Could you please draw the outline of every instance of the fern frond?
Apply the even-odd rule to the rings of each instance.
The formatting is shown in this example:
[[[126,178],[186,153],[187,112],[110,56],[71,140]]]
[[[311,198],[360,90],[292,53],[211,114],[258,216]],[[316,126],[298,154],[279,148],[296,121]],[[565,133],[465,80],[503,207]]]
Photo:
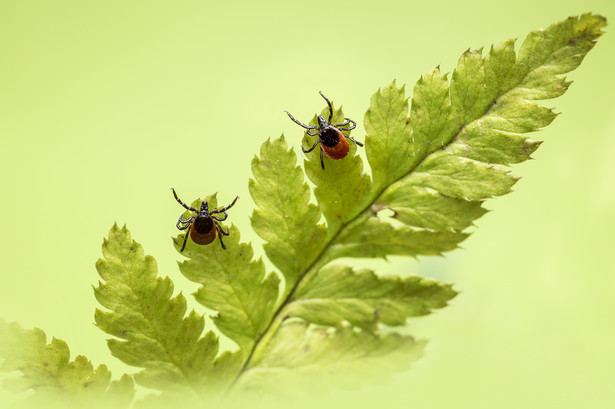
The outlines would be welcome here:
[[[71,362],[68,345],[63,341],[55,338],[47,344],[45,332],[39,329],[25,330],[16,323],[7,323],[0,318],[0,356],[3,360],[0,366],[0,371],[5,372],[19,371],[23,374],[19,377],[6,379],[3,383],[4,387],[17,392],[32,389],[37,393],[27,398],[27,403],[34,405],[43,404],[47,406],[53,403],[77,407],[83,405],[99,408],[127,408],[134,396],[133,379],[125,374],[119,380],[111,381],[111,374],[105,365],[100,365],[95,369],[89,360],[80,354]]]
[[[314,195],[318,203],[314,214],[321,210],[327,222],[327,238],[323,243],[313,244],[302,261],[303,271],[293,273],[293,280],[287,288],[270,325],[256,344],[240,375],[250,378],[250,373],[277,364],[269,357],[284,348],[299,348],[299,336],[310,338],[308,323],[341,328],[351,346],[361,338],[358,328],[379,334],[382,328],[376,324],[401,325],[410,316],[443,306],[455,293],[444,284],[430,283],[427,287],[439,291],[423,293],[419,290],[426,282],[378,277],[369,272],[355,272],[348,266],[326,266],[341,257],[359,258],[396,256],[438,255],[456,248],[470,234],[465,230],[487,211],[482,206],[484,200],[509,193],[518,179],[501,166],[526,161],[540,144],[523,135],[547,126],[557,116],[551,109],[533,101],[563,95],[569,84],[562,75],[576,68],[601,34],[606,21],[602,16],[584,14],[531,33],[516,54],[513,47],[514,41],[506,41],[493,48],[484,57],[482,50],[467,50],[462,56],[450,79],[437,68],[417,81],[410,107],[404,89],[393,83],[376,93],[365,116],[366,140],[365,150],[373,178],[363,173],[363,164],[353,143],[346,159],[326,162],[326,171],[321,169],[317,150],[306,155],[306,173],[315,186]],[[300,234],[312,238],[317,224],[315,217]],[[259,212],[266,213],[270,204],[255,197]],[[344,117],[341,109],[336,109],[332,123],[341,122]],[[314,139],[304,133],[304,146],[310,146]],[[303,319],[303,323],[284,322],[291,317]],[[268,242],[269,254],[275,251],[273,242]],[[386,216],[384,209],[393,210],[392,216]],[[302,195],[304,204],[308,201],[304,188]],[[404,224],[392,223],[391,217]],[[256,183],[263,176],[255,174]],[[260,235],[266,240],[268,236],[261,231]]]
[[[96,267],[103,281],[94,289],[97,300],[109,311],[96,310],[95,318],[97,326],[114,337],[106,342],[114,356],[129,365],[145,368],[134,376],[137,382],[147,387],[162,390],[173,390],[182,389],[190,393],[204,396],[214,395],[232,380],[241,363],[241,351],[218,353],[219,344],[216,335],[210,331],[202,335],[205,323],[202,316],[193,311],[186,315],[187,309],[186,300],[181,293],[173,297],[173,284],[169,278],[158,277],[156,263],[153,257],[144,255],[143,247],[132,239],[127,227],[119,228],[114,225],[102,247],[104,258],[97,262]]]

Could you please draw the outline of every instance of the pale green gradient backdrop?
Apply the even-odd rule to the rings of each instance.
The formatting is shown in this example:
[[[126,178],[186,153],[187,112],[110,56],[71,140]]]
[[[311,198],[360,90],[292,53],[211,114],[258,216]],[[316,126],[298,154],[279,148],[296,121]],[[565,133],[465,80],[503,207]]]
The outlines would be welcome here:
[[[105,335],[92,325],[96,304],[90,286],[98,280],[93,264],[100,255],[100,243],[114,222],[127,223],[135,239],[157,258],[161,274],[171,276],[179,290],[189,294],[196,288],[179,274],[170,238],[181,210],[168,191],[173,185],[186,201],[218,191],[222,203],[241,195],[230,219],[241,229],[243,239],[253,241],[259,254],[261,241],[250,231],[249,216],[254,206],[247,190],[251,159],[265,139],[285,133],[297,152],[302,133],[283,113],[284,108],[306,120],[323,106],[317,91],[322,90],[359,122],[356,138],[364,140],[362,122],[371,94],[394,79],[411,89],[418,77],[439,64],[444,72],[452,71],[461,52],[515,37],[522,39],[529,31],[589,10],[615,20],[615,2],[606,0],[570,1],[463,2],[357,1],[270,2],[140,1],[0,1],[0,169],[2,184],[0,252],[0,316],[66,340],[73,354],[85,354],[96,363],[107,363],[116,377],[130,369],[112,358],[105,347]],[[430,339],[426,356],[407,372],[395,376],[391,382],[316,397],[305,406],[329,402],[333,407],[442,408],[607,408],[615,403],[615,265],[613,261],[615,221],[615,96],[615,37],[611,27],[571,78],[576,81],[564,97],[548,103],[564,114],[534,138],[546,140],[532,161],[513,168],[522,178],[513,194],[487,203],[492,212],[478,221],[476,233],[447,258],[394,259],[389,263],[369,262],[382,272],[415,273],[455,283],[461,294],[443,311],[412,322],[412,333]]]

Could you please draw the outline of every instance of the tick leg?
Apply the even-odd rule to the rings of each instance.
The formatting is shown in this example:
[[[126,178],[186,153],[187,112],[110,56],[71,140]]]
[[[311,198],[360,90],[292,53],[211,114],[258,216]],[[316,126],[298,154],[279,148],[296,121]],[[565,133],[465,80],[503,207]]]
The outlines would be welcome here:
[[[218,234],[219,240],[221,245],[224,250],[226,250],[226,247],[224,243],[223,244],[222,234]]]
[[[220,225],[220,233],[221,233],[226,236],[229,236],[230,234],[230,233],[228,226],[226,232],[225,232]]]
[[[227,219],[228,215],[226,212],[222,212],[224,213],[224,217],[223,218],[219,218],[215,216],[213,216],[210,212],[210,216],[213,220],[214,219],[218,221],[225,221]]]
[[[185,238],[181,249],[180,252],[183,252],[185,248],[189,234],[187,231],[185,234]]]
[[[215,209],[209,214],[216,213],[225,213],[226,216],[226,214],[225,212],[233,206],[239,198],[238,195],[231,204],[225,207],[219,209]]]
[[[330,126],[333,115],[333,110],[332,105],[329,99],[320,91],[319,90],[320,95],[324,98],[328,105],[330,113],[329,115],[328,122],[327,122]]]
[[[338,125],[333,125],[340,130],[344,130],[347,131],[352,130],[356,128],[356,122],[348,118],[344,118],[346,119],[346,122],[342,124]],[[351,126],[347,128],[344,127],[351,123]]]
[[[230,233],[229,229],[227,228],[226,232],[223,230],[221,226],[218,222],[214,221],[215,224],[219,232],[224,235],[228,236]]]
[[[359,146],[362,147],[364,146],[363,143],[359,142],[348,136],[344,134],[343,134],[346,138],[350,140]]]
[[[344,123],[333,125],[335,127],[339,129],[348,125],[349,125],[351,120],[349,118],[345,118],[346,121]]]
[[[209,213],[212,218],[219,221],[223,221],[227,219],[228,215],[224,209],[220,209],[220,210],[217,209]],[[224,214],[223,218],[220,218],[213,215],[214,213],[217,214],[222,213]]]
[[[315,133],[311,133],[309,129],[306,131],[306,135],[307,134],[311,136],[314,136],[319,135],[319,131],[317,130],[316,129]]]
[[[315,149],[315,148],[318,144],[320,141],[321,140],[317,140],[313,146],[311,148],[307,149],[307,150],[302,147],[304,146],[301,146],[302,150],[304,153],[308,153]]]
[[[317,126],[309,126],[302,123],[297,120],[287,111],[285,111],[290,118],[292,120],[297,124],[307,129],[317,129]]]
[[[180,216],[176,226],[179,230],[184,230],[188,228],[192,223],[192,221],[197,217],[195,216],[188,218],[190,219],[184,220],[182,219],[181,214]],[[185,224],[185,226],[181,226],[180,228],[180,224]]]
[[[183,225],[183,223],[187,223],[192,221],[197,217],[195,216],[189,217],[188,219],[184,220],[183,221],[182,216],[181,214],[178,221],[182,223]]]
[[[324,165],[323,156],[323,150],[321,145],[320,152],[320,156],[321,166],[323,170],[325,169]]]
[[[187,205],[179,199],[173,187],[171,189],[175,198],[182,206],[188,210],[199,213],[198,212],[196,209],[195,209]]]
[[[228,236],[230,234],[228,228],[227,229],[226,233],[219,224],[218,222],[214,221],[214,222],[219,233],[218,235],[221,245],[224,250],[226,250],[226,247],[223,242],[222,236],[224,235]]]

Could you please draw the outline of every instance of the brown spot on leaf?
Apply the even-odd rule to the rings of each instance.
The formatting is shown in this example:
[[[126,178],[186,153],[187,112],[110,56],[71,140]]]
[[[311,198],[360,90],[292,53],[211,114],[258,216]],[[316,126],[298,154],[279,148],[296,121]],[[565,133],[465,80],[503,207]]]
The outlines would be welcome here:
[[[377,204],[373,204],[370,208],[370,210],[372,214],[372,216],[376,216],[378,213],[380,211],[389,207],[379,204],[375,203]]]

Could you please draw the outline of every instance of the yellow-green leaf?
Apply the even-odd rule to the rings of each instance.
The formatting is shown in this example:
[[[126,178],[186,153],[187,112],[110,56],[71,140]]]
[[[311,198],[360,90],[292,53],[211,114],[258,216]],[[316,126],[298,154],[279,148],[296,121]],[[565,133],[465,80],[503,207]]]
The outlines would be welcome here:
[[[95,264],[103,281],[94,289],[97,300],[108,311],[96,310],[95,318],[97,326],[114,337],[106,341],[113,355],[129,365],[145,368],[134,376],[137,382],[148,387],[163,390],[183,388],[204,396],[219,393],[219,388],[230,382],[239,369],[241,362],[241,352],[218,354],[218,339],[211,330],[203,335],[205,323],[202,316],[193,311],[186,315],[187,307],[185,298],[181,293],[173,297],[173,284],[169,278],[158,277],[156,263],[153,257],[145,255],[141,245],[132,240],[128,230],[114,225],[102,246],[104,258]],[[223,362],[233,369],[226,379],[214,379],[217,362]]]

